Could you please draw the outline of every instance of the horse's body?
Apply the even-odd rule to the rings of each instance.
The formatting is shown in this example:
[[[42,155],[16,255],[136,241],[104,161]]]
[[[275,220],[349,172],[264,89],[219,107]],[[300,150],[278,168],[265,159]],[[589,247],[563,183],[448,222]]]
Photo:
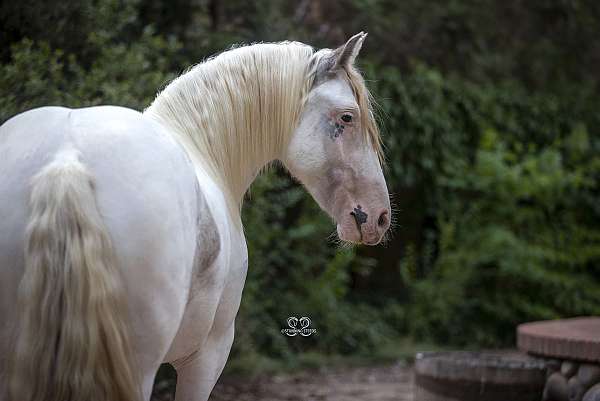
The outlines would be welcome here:
[[[156,370],[161,362],[188,363],[201,362],[209,374],[204,380],[215,380],[226,359],[233,337],[233,320],[237,311],[246,272],[247,252],[243,235],[229,219],[222,193],[208,176],[201,174],[201,166],[197,166],[198,174],[183,150],[161,126],[136,111],[117,107],[96,107],[76,110],[48,107],[26,112],[8,121],[0,130],[1,145],[0,184],[0,312],[3,322],[16,321],[17,286],[23,273],[23,253],[31,180],[42,168],[66,152],[80,153],[78,157],[95,179],[98,207],[111,237],[126,289],[135,353],[143,372],[143,388],[147,400]],[[11,354],[10,325],[2,324],[0,330],[0,356],[7,357]]]
[[[239,213],[242,197],[261,167],[278,158],[305,184],[318,203],[337,220],[339,237],[368,244],[378,243],[389,226],[389,201],[378,157],[378,135],[370,113],[366,88],[351,66],[365,35],[356,35],[341,49],[319,53],[301,44],[260,45],[228,52],[171,83],[144,114],[126,108],[106,106],[77,109],[46,107],[22,113],[0,126],[0,320],[0,401],[11,398],[15,401],[130,401],[149,398],[155,374],[161,362],[171,362],[178,371],[176,401],[206,401],[226,361],[233,340],[235,316],[238,310],[247,269],[247,250]]]

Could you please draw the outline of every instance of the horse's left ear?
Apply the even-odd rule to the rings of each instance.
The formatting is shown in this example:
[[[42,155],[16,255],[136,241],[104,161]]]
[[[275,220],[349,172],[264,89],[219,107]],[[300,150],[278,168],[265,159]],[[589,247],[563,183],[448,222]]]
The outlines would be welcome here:
[[[363,43],[368,34],[361,32],[351,37],[343,46],[338,48],[334,51],[336,56],[336,60],[334,69],[354,65],[355,60],[359,53]]]

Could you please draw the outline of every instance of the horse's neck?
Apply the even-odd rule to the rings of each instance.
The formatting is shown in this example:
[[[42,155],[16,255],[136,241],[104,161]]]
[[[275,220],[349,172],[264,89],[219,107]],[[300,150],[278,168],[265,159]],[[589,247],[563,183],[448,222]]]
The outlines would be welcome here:
[[[200,164],[219,182],[230,197],[230,204],[234,204],[239,209],[245,193],[260,170],[271,161],[281,156],[297,123],[305,94],[310,84],[306,77],[306,69],[313,50],[305,45],[293,44],[260,44],[230,51],[196,67],[166,87],[147,110],[147,114],[161,122],[183,146],[195,163]]]
[[[209,150],[200,148],[205,145],[197,140],[198,136],[190,135],[189,130],[181,127],[181,123],[178,119],[167,120],[162,116],[149,111],[148,116],[158,121],[184,149],[195,166],[198,176],[204,180],[208,177],[217,184],[226,197],[231,206],[239,210],[245,194],[261,170],[272,161],[280,157],[279,152],[271,152],[258,155],[238,154],[234,151],[229,152],[230,159],[214,158]],[[240,132],[239,135],[252,135],[252,133]],[[198,131],[203,128],[197,127]],[[198,135],[203,135],[199,131]]]
[[[203,108],[201,92],[184,102],[180,102],[174,107],[152,106],[146,110],[145,114],[158,122],[179,142],[196,166],[204,171],[219,183],[231,206],[239,210],[245,194],[252,183],[264,167],[274,160],[282,156],[285,141],[276,136],[280,133],[271,128],[265,120],[278,119],[277,115],[282,112],[275,108],[258,111],[253,109],[257,105],[246,105],[238,108],[244,109],[245,116],[233,115],[229,121],[217,121],[217,128],[207,123],[210,118],[205,116],[219,113],[213,108]],[[260,102],[265,100],[247,95],[253,101]],[[268,102],[275,105],[279,99],[273,98]]]

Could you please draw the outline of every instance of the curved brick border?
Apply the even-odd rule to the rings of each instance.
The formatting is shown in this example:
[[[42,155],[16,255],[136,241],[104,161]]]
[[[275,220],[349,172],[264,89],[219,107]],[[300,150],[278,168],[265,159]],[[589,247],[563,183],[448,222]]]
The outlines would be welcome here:
[[[574,360],[600,362],[600,317],[581,317],[577,318],[527,323],[519,325],[517,329],[517,345],[519,349],[531,353],[546,356]]]

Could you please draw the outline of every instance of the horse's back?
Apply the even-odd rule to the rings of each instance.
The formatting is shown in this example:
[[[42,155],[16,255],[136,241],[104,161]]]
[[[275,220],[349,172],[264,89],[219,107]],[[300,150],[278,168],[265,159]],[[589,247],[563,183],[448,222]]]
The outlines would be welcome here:
[[[28,220],[28,207],[32,178],[62,150],[69,147],[76,149],[80,159],[94,179],[97,204],[112,241],[117,261],[124,280],[130,307],[132,326],[136,333],[135,349],[143,365],[155,365],[164,356],[176,331],[185,307],[190,271],[193,262],[196,240],[197,201],[194,170],[183,151],[162,128],[136,111],[118,107],[103,106],[76,110],[56,107],[48,107],[29,111],[12,118],[0,127],[0,319],[7,324],[0,325],[0,358],[8,356],[9,336],[16,318],[14,309],[17,287],[23,272],[25,232]],[[0,359],[0,374],[4,362]]]

